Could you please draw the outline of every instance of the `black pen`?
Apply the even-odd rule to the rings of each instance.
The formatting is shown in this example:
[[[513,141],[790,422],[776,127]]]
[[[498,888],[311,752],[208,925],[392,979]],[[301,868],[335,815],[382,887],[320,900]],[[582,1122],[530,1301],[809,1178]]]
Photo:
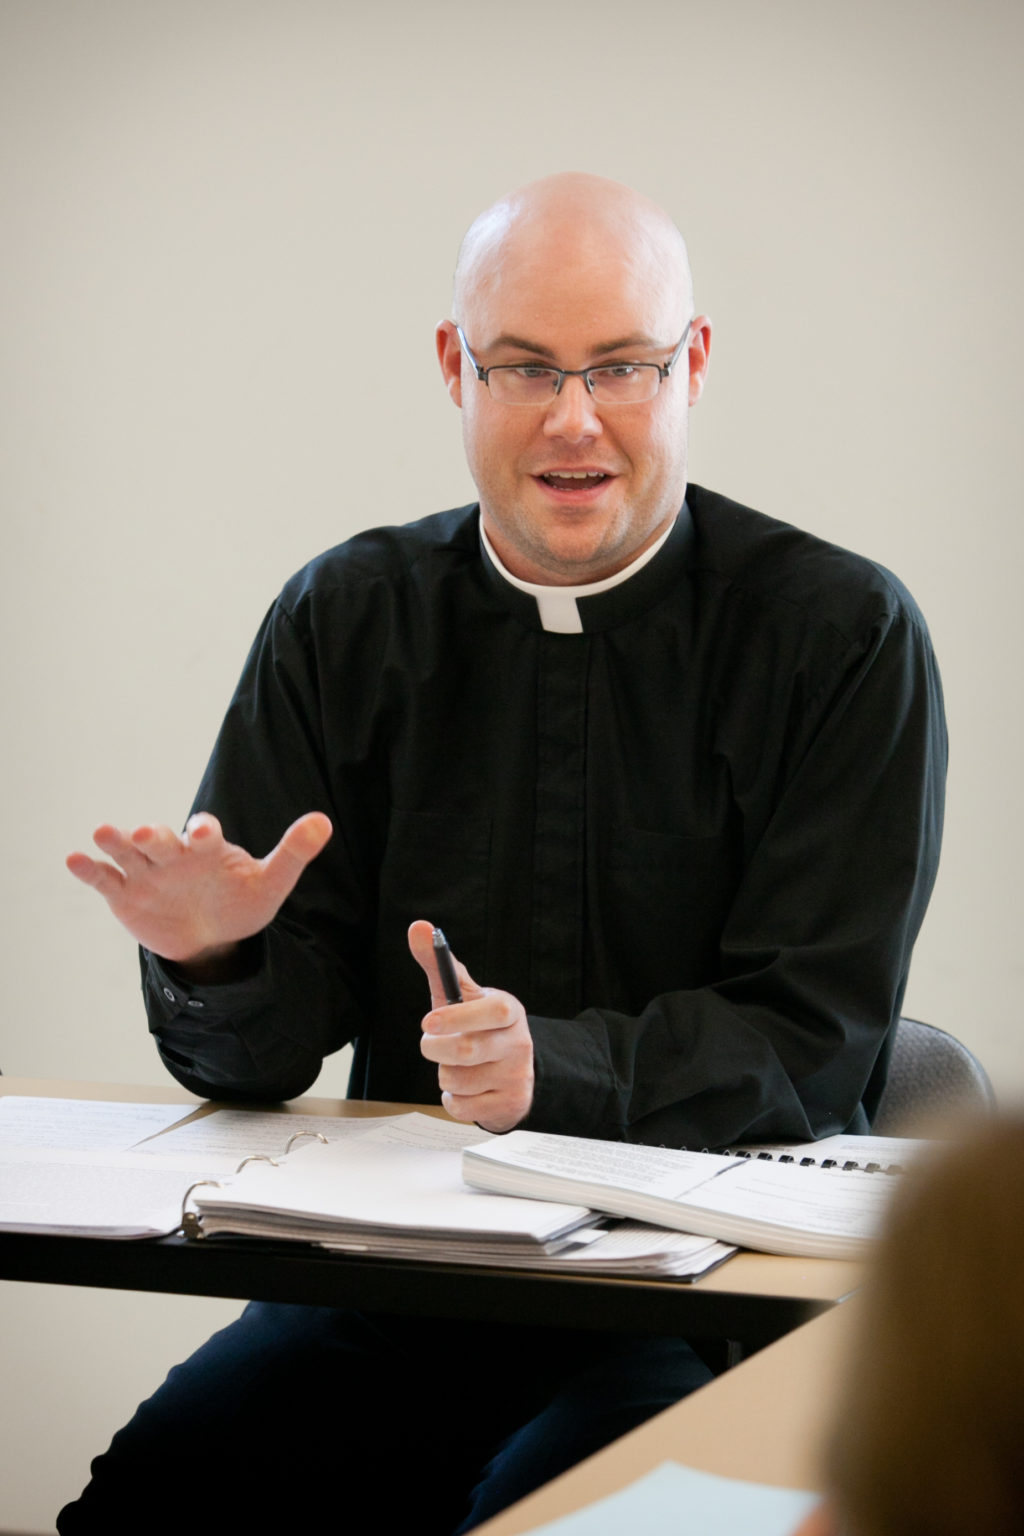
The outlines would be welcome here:
[[[463,999],[461,989],[448,943],[441,928],[433,927],[433,944],[440,977],[447,1004],[461,1003]]]

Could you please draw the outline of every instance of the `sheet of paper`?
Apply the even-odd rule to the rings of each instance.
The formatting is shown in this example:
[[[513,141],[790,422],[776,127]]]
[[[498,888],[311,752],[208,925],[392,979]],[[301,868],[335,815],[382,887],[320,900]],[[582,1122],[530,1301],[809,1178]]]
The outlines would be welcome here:
[[[710,1180],[737,1161],[729,1157],[673,1149],[540,1133],[513,1131],[496,1141],[492,1154],[501,1164],[556,1173],[561,1177],[673,1199]],[[488,1148],[482,1147],[481,1153],[488,1156]]]
[[[500,1267],[564,1270],[570,1272],[694,1278],[717,1266],[737,1250],[731,1246],[637,1223],[622,1222],[610,1232],[601,1227],[575,1232],[551,1253],[539,1247],[535,1254],[525,1253],[521,1244],[507,1246],[495,1241],[474,1245],[469,1241],[458,1244],[458,1262]],[[320,1246],[333,1251],[382,1253],[394,1257],[451,1262],[455,1254],[450,1236],[434,1250],[420,1241],[378,1235],[371,1240],[357,1236],[324,1240]]]
[[[750,1483],[709,1474],[675,1463],[665,1462],[624,1489],[571,1514],[532,1529],[531,1536],[620,1536],[627,1531],[643,1532],[643,1536],[789,1536],[818,1500],[818,1494]]]
[[[735,1250],[706,1238],[656,1227],[626,1219],[612,1224],[609,1230],[598,1231],[586,1252],[578,1256],[582,1267],[598,1263],[632,1261],[655,1255],[673,1255],[681,1260],[702,1255],[711,1250],[715,1250],[715,1258],[724,1257]]]
[[[687,1198],[687,1207],[704,1209],[769,1225],[777,1224],[812,1234],[854,1234],[868,1239],[875,1235],[897,1180],[864,1172],[795,1167],[771,1162],[750,1161],[740,1165],[704,1189],[695,1190]]]
[[[430,1150],[446,1151],[457,1150],[498,1139],[474,1124],[465,1124],[413,1111],[401,1115],[383,1118],[375,1122],[370,1143],[425,1151]]]
[[[196,1180],[227,1175],[235,1160],[222,1158],[216,1166],[178,1159],[159,1160],[139,1153],[79,1152],[50,1149],[29,1152],[7,1149],[0,1151],[0,1228],[8,1230],[90,1233],[114,1236],[137,1236],[170,1232],[178,1226],[185,1192]]]
[[[904,1165],[935,1144],[925,1139],[901,1137],[861,1136],[838,1134],[800,1148],[803,1155],[816,1155],[818,1162],[828,1158],[841,1165],[847,1161],[857,1161],[862,1168],[869,1161]]]
[[[164,1130],[191,1114],[196,1106],[116,1102],[27,1096],[5,1094],[0,1097],[0,1148],[48,1147],[81,1150],[127,1150],[142,1139]]]
[[[167,1132],[139,1149],[162,1156],[170,1152],[181,1152],[200,1157],[210,1154],[228,1153],[239,1159],[254,1152],[282,1155],[289,1139],[300,1132],[321,1134],[331,1142],[365,1134],[393,1117],[348,1117],[277,1113],[242,1109],[221,1109]]]

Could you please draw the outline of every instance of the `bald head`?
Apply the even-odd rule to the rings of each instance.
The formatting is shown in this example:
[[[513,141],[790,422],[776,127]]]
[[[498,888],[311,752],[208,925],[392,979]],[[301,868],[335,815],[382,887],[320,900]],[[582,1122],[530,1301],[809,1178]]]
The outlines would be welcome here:
[[[604,578],[621,570],[669,529],[686,494],[688,409],[699,398],[706,372],[711,327],[707,316],[694,316],[687,252],[681,234],[662,209],[621,184],[588,174],[555,175],[507,195],[475,221],[463,241],[455,277],[454,316],[436,327],[437,354],[451,400],[460,407],[467,460],[479,492],[482,525],[508,571],[529,582],[574,585]],[[627,403],[595,392],[592,374],[600,368],[630,378],[635,367],[658,370],[651,395]],[[510,370],[550,382],[551,393],[531,402],[509,400],[504,383]]]
[[[506,195],[473,222],[460,247],[454,282],[454,313],[465,327],[477,292],[496,293],[506,266],[535,268],[538,275],[560,269],[614,263],[636,270],[663,289],[674,291],[686,315],[692,313],[692,287],[686,246],[678,227],[658,204],[620,183],[585,173],[572,172],[549,176]]]

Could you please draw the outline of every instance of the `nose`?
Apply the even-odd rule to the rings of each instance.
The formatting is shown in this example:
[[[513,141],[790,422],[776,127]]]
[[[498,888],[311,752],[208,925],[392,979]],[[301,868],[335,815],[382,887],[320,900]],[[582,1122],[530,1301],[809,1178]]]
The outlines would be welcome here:
[[[594,401],[582,377],[572,376],[564,379],[561,391],[553,397],[547,408],[544,425],[545,434],[572,442],[577,442],[600,435],[603,429],[600,417],[597,412]]]

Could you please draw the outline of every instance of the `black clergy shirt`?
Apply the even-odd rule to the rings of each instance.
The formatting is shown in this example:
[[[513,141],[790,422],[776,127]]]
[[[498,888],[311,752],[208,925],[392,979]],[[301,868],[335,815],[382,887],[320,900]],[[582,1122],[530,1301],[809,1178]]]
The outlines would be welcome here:
[[[940,841],[946,748],[940,685],[926,627],[908,592],[882,567],[692,485],[672,534],[650,563],[610,590],[579,600],[583,634],[545,633],[533,598],[508,583],[482,551],[475,506],[360,535],[315,560],[287,584],[256,638],[193,807],[218,815],[228,838],[262,856],[302,812],[324,810],[335,833],[271,926],[249,945],[249,973],[239,981],[199,988],[144,953],[143,971],[151,1025],[166,1066],[189,1089],[218,1097],[293,1097],[313,1083],[324,1055],[354,1040],[353,1096],[416,1102],[437,1101],[436,1068],[419,1055],[420,1022],[430,998],[405,937],[413,918],[440,925],[477,982],[513,992],[527,1007],[538,1074],[529,1127],[579,1134],[696,1147],[866,1129],[883,1084],[889,1029],[899,1012],[912,948],[934,879]]]

